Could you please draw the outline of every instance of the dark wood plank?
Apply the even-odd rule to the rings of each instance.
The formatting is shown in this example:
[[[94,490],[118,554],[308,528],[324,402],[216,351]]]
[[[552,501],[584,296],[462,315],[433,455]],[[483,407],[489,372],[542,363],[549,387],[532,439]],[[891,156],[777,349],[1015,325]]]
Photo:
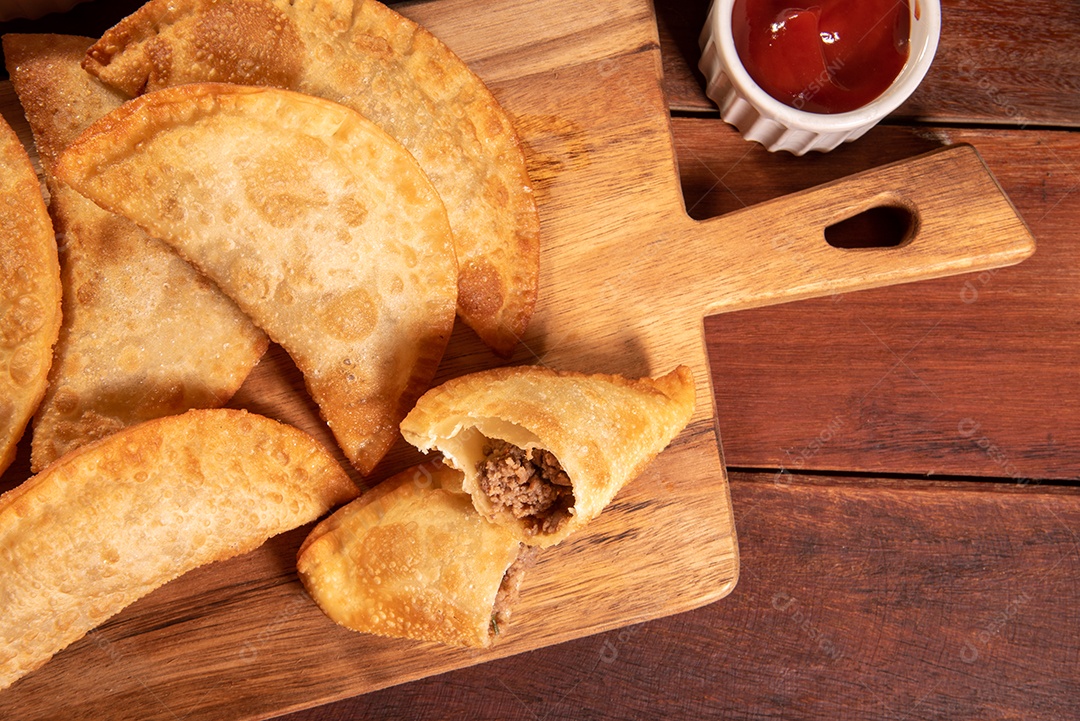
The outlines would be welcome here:
[[[588,719],[724,718],[729,719],[1074,719],[1080,711],[1080,679],[1075,672],[1074,630],[1080,611],[1074,579],[1080,571],[1076,525],[1080,520],[1080,497],[1061,489],[1009,484],[911,484],[871,481],[852,486],[837,478],[806,484],[807,479],[734,473],[731,482],[742,555],[742,577],[729,598],[696,611],[414,683],[287,717],[288,721],[330,721],[365,718]]]
[[[704,92],[705,80],[697,65],[700,54],[699,39],[709,7],[709,0],[653,0],[657,21],[663,66],[663,86],[670,108],[674,111],[713,114],[718,115],[716,107]]]
[[[697,403],[689,425],[588,529],[554,549],[532,569],[514,619],[515,632],[486,654],[352,633],[330,623],[287,572],[295,556],[274,541],[242,557],[181,578],[110,619],[107,633],[119,654],[113,663],[101,664],[94,636],[75,643],[53,661],[0,695],[0,717],[54,718],[73,708],[74,715],[120,718],[173,718],[171,711],[181,709],[185,718],[259,717],[352,695],[543,645],[592,634],[703,605],[724,596],[736,583],[737,561],[729,499],[709,402]],[[662,372],[683,363],[693,368],[699,397],[708,399],[707,360],[700,332],[700,311],[685,307],[669,280],[672,267],[683,269],[684,282],[708,281],[748,259],[714,259],[715,272],[684,244],[682,261],[657,255],[617,280],[628,295],[652,300],[648,315],[606,291],[610,268],[625,268],[650,254],[657,228],[695,225],[683,213],[658,71],[660,61],[650,5],[644,0],[609,3],[604,14],[577,13],[574,0],[546,4],[544,14],[528,0],[483,4],[489,18],[529,17],[506,38],[507,23],[475,23],[476,0],[411,6],[410,10],[471,60],[499,75],[492,85],[510,115],[529,126],[522,134],[533,158],[563,158],[566,122],[588,142],[586,162],[566,165],[537,188],[545,236],[545,268],[531,330],[521,341],[518,360],[566,368],[628,373]],[[333,443],[300,386],[294,367],[259,364],[236,400],[272,417],[289,419],[324,443]],[[455,333],[439,373],[445,378],[491,366],[495,361],[470,333]],[[784,283],[779,271],[768,284],[750,274],[737,275],[726,287],[741,286],[746,304]],[[634,106],[624,104],[595,66],[601,62],[633,89]],[[877,278],[919,277],[919,258],[883,266]],[[1009,258],[1009,237],[980,249],[985,268]],[[960,160],[957,187],[985,192],[971,166]],[[386,459],[372,479],[415,463],[417,452]],[[941,155],[908,175],[935,173],[951,156]],[[752,228],[753,218],[731,217],[725,227]],[[281,634],[267,632],[269,618],[287,619]],[[144,626],[140,618],[169,616],[173,619]],[[260,646],[254,657],[242,653],[247,641]],[[789,266],[788,279],[800,283],[799,267]],[[933,258],[960,259],[944,247]],[[997,216],[1001,204],[992,200],[985,211]],[[590,270],[604,277],[589,279],[581,274]]]
[[[945,143],[970,142],[976,146],[1037,238],[1036,255],[1018,266],[1002,270],[712,317],[706,323],[725,459],[730,466],[1036,478],[1080,478],[1080,258],[1074,244],[1080,220],[1080,135],[1064,132],[878,127],[864,140],[829,154],[797,159],[785,154],[774,155],[741,140],[733,131],[706,120],[675,119],[674,128],[685,195],[690,212],[699,218],[720,214]]]
[[[92,2],[82,2],[65,13],[51,14],[34,20],[18,19],[0,23],[0,35],[11,33],[51,33],[77,35],[89,37],[99,37],[102,33],[124,17],[139,8],[146,0],[96,0]],[[8,79],[7,71],[3,70],[2,79]]]
[[[1025,3],[1020,14],[1015,5],[987,0],[943,0],[943,35],[934,67],[915,95],[893,115],[895,120],[906,121],[999,123],[1018,126],[1033,125],[1080,126],[1080,71],[1075,40],[1080,34],[1080,17],[1071,3],[1037,0]],[[698,54],[697,39],[708,10],[709,0],[653,0],[659,20],[664,59],[665,89],[673,110],[714,115],[717,109],[704,94],[701,76],[696,67]],[[141,5],[141,0],[98,0],[78,6],[68,14],[35,20],[0,23],[0,32],[54,32],[95,36]]]
[[[944,0],[942,38],[935,63],[924,83],[908,102],[897,111],[897,117],[935,122],[987,122],[1023,127],[1032,125],[1079,126],[1080,121],[1080,69],[1077,40],[1080,36],[1080,17],[1074,3],[1063,3],[1056,0],[1029,0],[1021,6],[989,0]]]
[[[942,0],[943,30],[934,66],[911,99],[895,111],[890,122],[951,122],[1000,124],[1021,127],[1041,125],[1077,127],[1080,123],[1080,67],[1076,40],[1080,35],[1080,17],[1073,3],[1037,0],[1018,5],[987,0]],[[716,114],[716,107],[704,94],[702,78],[696,67],[698,56],[697,40],[708,10],[709,0],[654,0],[660,23],[665,65],[665,87],[672,110]]]
[[[386,690],[291,717],[295,720],[379,717],[432,718],[855,718],[1056,719],[1080,716],[1071,630],[1077,625],[1077,541],[1071,530],[1080,518],[1075,497],[1054,488],[984,483],[972,486],[843,485],[844,481],[735,473],[731,484],[742,549],[742,580],[731,597],[706,608]],[[708,321],[720,404],[767,393],[752,416],[733,410],[738,427],[721,420],[729,462],[785,463],[791,469],[833,466],[829,453],[850,469],[900,462],[899,471],[977,472],[1024,481],[1028,475],[1076,476],[1076,270],[1071,244],[1077,224],[1076,142],[1067,134],[884,129],[827,157],[763,159],[719,122],[707,130],[675,121],[687,204],[702,218],[961,139],[976,143],[1032,227],[1041,249],[1027,264],[983,278],[975,276],[786,306],[789,317],[768,318],[751,311]],[[1075,38],[1080,34],[1072,5],[1038,0],[1014,17],[1016,6],[947,0],[946,35],[935,71],[894,122],[928,118],[944,121],[1072,125],[1080,118]],[[665,87],[674,109],[715,114],[696,77],[696,36],[707,3],[700,0],[657,0],[665,52]],[[873,400],[818,448],[813,445],[844,405],[819,409],[821,398],[855,398],[877,380],[870,362],[895,359],[860,323],[864,322],[905,359],[874,391]],[[939,400],[955,411],[969,412],[978,429],[969,434],[924,411]],[[793,407],[811,420],[769,439]],[[798,373],[759,377],[762,360]],[[107,11],[115,0],[100,0],[85,11]],[[920,337],[943,312],[956,314]],[[951,471],[935,462],[957,455]]]

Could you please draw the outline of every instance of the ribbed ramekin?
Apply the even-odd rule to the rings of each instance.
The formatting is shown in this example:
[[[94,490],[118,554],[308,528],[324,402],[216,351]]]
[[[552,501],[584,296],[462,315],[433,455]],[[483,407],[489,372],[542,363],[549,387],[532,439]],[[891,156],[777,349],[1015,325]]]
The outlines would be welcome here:
[[[908,60],[895,80],[882,95],[857,110],[832,114],[812,113],[791,107],[772,97],[755,83],[741,62],[735,47],[731,20],[734,0],[713,0],[700,40],[702,52],[699,65],[706,78],[706,93],[718,106],[725,121],[736,127],[747,140],[759,142],[772,152],[784,150],[799,156],[811,150],[830,151],[845,141],[856,140],[907,99],[923,79],[933,60],[940,36],[941,12],[939,0],[911,0],[911,33]]]

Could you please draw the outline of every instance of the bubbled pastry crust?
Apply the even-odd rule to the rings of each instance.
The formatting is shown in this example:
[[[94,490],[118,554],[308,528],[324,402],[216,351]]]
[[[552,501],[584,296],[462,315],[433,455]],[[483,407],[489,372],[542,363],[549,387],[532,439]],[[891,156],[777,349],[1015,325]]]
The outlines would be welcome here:
[[[58,336],[61,319],[61,288],[56,243],[37,177],[25,150],[13,130],[0,117],[0,472],[7,468],[15,457],[16,447],[45,392],[53,348]]]
[[[481,80],[445,45],[424,28],[374,0],[152,0],[109,31],[87,52],[85,68],[104,82],[132,95],[185,83],[214,81],[281,87],[329,99],[355,109],[405,145],[422,166],[446,204],[460,266],[458,315],[500,354],[509,355],[526,329],[536,301],[539,259],[539,219],[521,145],[510,119]]]
[[[691,369],[682,365],[660,378],[628,379],[620,376],[559,371],[539,366],[515,366],[483,371],[456,378],[424,394],[400,426],[406,440],[421,450],[440,450],[450,465],[464,472],[463,489],[471,495],[478,512],[511,530],[519,540],[530,545],[549,546],[559,542],[597,516],[625,484],[637,476],[689,422],[696,401]],[[525,519],[516,518],[508,509],[495,508],[480,487],[477,463],[482,457],[483,444],[476,439],[484,433],[518,445],[544,449],[553,453],[572,483],[574,504],[569,510],[570,518],[551,531],[536,532]]]
[[[4,598],[4,613],[0,615],[0,688],[6,687],[134,601],[189,570],[250,551],[274,535],[307,523],[356,495],[356,487],[331,455],[311,437],[296,429],[245,411],[221,409],[192,411],[135,426],[73,452],[0,498],[0,598]]]
[[[3,37],[4,52],[13,85],[29,121],[51,194],[49,210],[62,245],[63,319],[46,392],[34,419],[31,468],[36,473],[67,452],[130,425],[194,408],[220,407],[231,398],[267,348],[268,339],[231,300],[165,244],[152,238],[131,221],[106,211],[53,177],[53,166],[59,154],[93,122],[121,105],[124,98],[83,71],[81,61],[93,39],[49,34],[8,34]]]
[[[353,110],[323,99],[282,90],[211,83],[175,87],[140,96],[95,123],[60,156],[56,176],[103,207],[128,218],[167,243],[217,284],[270,338],[284,347],[303,375],[308,389],[348,459],[363,473],[369,473],[398,437],[397,424],[431,381],[455,321],[457,263],[443,203],[411,155],[401,145]]]
[[[468,497],[460,492],[460,472],[431,463],[405,470],[321,522],[306,539],[298,554],[297,571],[309,594],[332,620],[352,630],[392,637],[434,641],[461,646],[486,647],[492,644],[492,618],[496,597],[507,570],[518,556],[520,545],[510,532],[483,519],[472,507]]]

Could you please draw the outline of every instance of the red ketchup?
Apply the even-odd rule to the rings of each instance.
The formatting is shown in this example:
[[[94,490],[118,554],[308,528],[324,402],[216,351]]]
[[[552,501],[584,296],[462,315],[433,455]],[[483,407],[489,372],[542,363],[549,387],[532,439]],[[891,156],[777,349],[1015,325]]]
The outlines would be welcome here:
[[[854,110],[872,101],[885,91],[901,71],[909,55],[910,21],[908,0],[828,0],[794,7],[791,0],[735,0],[732,23],[736,49],[745,68],[757,84],[774,98],[797,109],[818,113],[836,113]]]

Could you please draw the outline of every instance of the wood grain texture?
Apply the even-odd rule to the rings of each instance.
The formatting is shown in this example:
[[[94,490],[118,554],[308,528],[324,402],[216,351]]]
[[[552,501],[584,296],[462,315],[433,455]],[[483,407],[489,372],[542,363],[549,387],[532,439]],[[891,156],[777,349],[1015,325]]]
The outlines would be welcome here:
[[[785,705],[827,718],[833,706],[814,706],[815,685],[792,683],[790,696],[770,696],[769,682],[798,671],[821,655],[785,616],[755,636],[755,621],[769,611],[758,604],[726,609],[733,599],[653,624],[641,624],[659,606],[688,609],[699,569],[712,598],[725,593],[734,574],[733,556],[713,557],[709,544],[733,547],[733,533],[714,519],[723,518],[727,492],[697,466],[658,466],[628,489],[588,535],[541,564],[527,581],[514,638],[490,657],[419,646],[374,643],[331,626],[303,596],[292,572],[293,555],[307,529],[297,530],[238,560],[202,569],[149,597],[53,661],[57,675],[85,700],[65,713],[71,718],[129,707],[133,716],[213,717],[222,714],[222,698],[235,695],[237,714],[264,715],[345,696],[569,638],[560,628],[589,634],[629,623],[633,626],[356,700],[371,715],[525,717],[544,714],[605,717],[719,714],[758,708],[779,718]],[[653,167],[654,149],[670,159],[684,136],[668,139],[664,98],[635,84],[656,75],[655,36],[635,26],[647,14],[639,3],[605,7],[600,19],[584,4],[486,3],[481,14],[462,0],[403,6],[441,33],[438,23],[483,34],[508,22],[529,46],[482,39],[450,43],[493,80],[494,90],[524,129],[542,203],[548,210],[543,223],[573,234],[563,245],[581,249],[569,268],[602,268],[608,261],[605,228],[616,234],[681,210],[680,187],[671,168]],[[817,567],[817,587],[797,564],[811,560],[816,529],[837,498],[801,496],[761,507],[756,539],[761,569],[779,579],[796,578],[840,608],[820,567],[845,561],[839,545]],[[668,361],[634,339],[638,325],[619,314],[609,327],[623,323],[627,332],[589,335],[588,326],[556,335],[539,328],[517,360],[578,362],[583,368],[641,370]],[[236,402],[317,430],[315,409],[302,403],[282,404],[302,386],[280,351],[273,353]],[[628,570],[645,584],[627,593],[568,600],[558,580],[581,568],[600,575]],[[1001,558],[999,535],[972,535],[958,562],[973,574],[1020,567],[1019,553],[1042,538],[1036,534]],[[902,665],[916,665],[922,660],[917,599],[910,599],[903,621],[892,632]],[[495,362],[468,333],[457,332],[443,374],[447,376]],[[716,448],[705,415],[678,442],[674,459]],[[587,98],[595,117],[557,95],[568,85],[599,79],[606,94]],[[941,146],[932,135],[914,151],[884,156],[818,176],[822,182]],[[694,235],[650,230],[646,267],[659,264],[662,252]],[[844,506],[844,530],[867,532],[857,519],[889,514],[866,502]],[[684,320],[695,317],[695,347],[700,348],[700,317],[712,298],[695,298],[678,325],[655,336],[685,335]],[[753,665],[751,656],[783,628],[792,637],[763,669]],[[1029,708],[1020,694],[999,693],[991,701],[1007,711]],[[772,170],[750,163],[738,173],[769,188]],[[543,57],[554,48],[566,48],[574,63],[545,69]],[[850,687],[850,672],[843,670],[822,688],[834,697]],[[767,552],[770,533],[796,538],[801,527],[810,537],[796,546],[786,542]],[[610,297],[582,317],[590,324],[620,304]],[[601,271],[611,294],[627,287],[627,275]],[[904,668],[887,664],[871,688],[882,689]],[[939,601],[926,607],[955,619],[964,605]],[[693,557],[690,571],[665,577],[674,557]],[[690,527],[699,535],[669,544],[667,528]],[[983,522],[1011,512],[993,504],[981,506]],[[869,576],[861,603],[870,603],[882,587]],[[647,531],[627,531],[626,518],[648,518]],[[804,505],[817,513],[792,526],[789,517]],[[43,671],[35,698],[55,693]],[[637,310],[649,297],[628,295],[622,305]],[[622,162],[603,155],[614,137]],[[200,649],[196,665],[186,661],[192,643]],[[750,147],[741,141],[729,166]],[[986,610],[995,610],[1001,598],[990,596]],[[544,26],[526,27],[536,12]],[[940,513],[939,539],[949,532]],[[405,462],[401,448],[388,464]],[[679,149],[684,185],[687,160]],[[575,204],[571,190],[590,199]],[[738,510],[752,496],[736,496]],[[1040,691],[1037,704],[1054,695]],[[573,32],[575,21],[590,29]],[[976,686],[993,683],[985,674]],[[587,573],[581,584],[597,584]]]
[[[520,126],[525,143],[545,154],[531,156],[546,229],[545,261],[549,270],[543,290],[538,328],[523,341],[520,359],[571,368],[642,375],[686,361],[696,368],[702,403],[690,426],[652,466],[582,535],[550,552],[528,576],[512,634],[487,654],[365,636],[332,625],[304,595],[292,571],[299,534],[289,534],[240,559],[202,569],[140,601],[0,696],[0,715],[47,719],[59,713],[117,718],[266,716],[701,605],[726,595],[736,582],[737,560],[728,495],[713,425],[699,310],[689,310],[683,323],[650,327],[630,305],[614,315],[589,311],[590,291],[604,283],[588,256],[607,248],[651,241],[652,222],[682,211],[658,73],[659,53],[648,3],[625,2],[625,20],[596,28],[595,17],[564,13],[557,28],[547,24],[519,38],[530,47],[539,33],[555,32],[545,51],[515,54],[517,72],[489,79]],[[334,447],[301,387],[296,369],[277,351],[256,369],[236,403],[293,422]],[[457,332],[441,377],[495,364],[496,359],[465,331]],[[620,114],[604,112],[612,107],[599,67],[625,75],[643,102]],[[468,61],[502,53],[503,35],[457,44]],[[637,193],[643,206],[619,223],[608,222],[627,193]],[[380,471],[385,475],[417,458],[400,450]],[[549,154],[569,140],[587,148],[580,157]],[[438,5],[451,28],[464,8],[451,2]],[[434,13],[423,18],[441,36],[453,40]],[[629,343],[633,352],[605,344],[613,334]],[[491,26],[465,25],[461,32],[492,32]],[[629,173],[625,152],[640,153]],[[20,480],[16,471],[3,479],[7,487]],[[654,261],[643,278],[662,270]],[[1002,261],[991,251],[982,262]],[[560,71],[579,81],[559,81]],[[611,297],[599,301],[614,309]]]
[[[1075,41],[1080,32],[1080,19],[1073,4],[1042,0],[1025,3],[1021,13],[1010,4],[984,0],[942,0],[942,34],[933,67],[912,97],[892,114],[889,122],[986,123],[1020,127],[1047,125],[1074,127],[1080,125],[1080,68],[1075,58]],[[718,114],[715,106],[704,93],[703,81],[696,68],[698,55],[697,40],[709,7],[709,0],[654,0],[661,24],[665,58],[665,89],[673,111]]]
[[[1075,246],[1075,229],[1080,222],[1080,138],[1069,132],[878,127],[861,142],[826,155],[800,159],[766,153],[715,122],[677,118],[674,125],[682,179],[691,213],[703,218],[799,190],[821,180],[946,144],[968,142],[976,146],[1037,238],[1038,250],[1030,260],[1010,269],[710,318],[706,323],[721,435],[729,466],[1034,478],[1080,479],[1080,327],[1080,267]]]
[[[359,718],[610,719],[720,718],[733,720],[830,719],[1058,720],[1080,715],[1080,682],[1075,673],[1075,644],[1070,631],[1080,620],[1075,579],[1080,568],[1075,528],[1080,519],[1080,498],[1063,488],[977,483],[966,484],[790,477],[776,484],[771,474],[730,474],[743,570],[738,588],[724,601],[684,614],[633,626],[285,717],[286,721],[334,721]]]
[[[1080,27],[1080,21],[1071,4],[1045,0],[1024,3],[1024,13],[1016,13],[1011,5],[990,0],[943,0],[943,34],[934,66],[914,96],[894,113],[892,122],[976,122],[1021,126],[1052,125],[1074,127],[1080,124],[1080,67],[1072,53]],[[697,39],[708,9],[709,0],[654,0],[664,57],[664,89],[673,110],[716,115],[715,105],[704,95],[702,78],[696,68],[698,54]],[[142,0],[97,0],[74,7],[71,12],[38,20],[0,23],[0,32],[51,32],[96,36],[142,4]],[[590,14],[593,7],[585,3],[549,16],[547,3],[532,3],[514,8],[511,18],[540,13],[551,30],[541,34],[550,40],[566,22]],[[428,4],[389,2],[393,6],[421,19]],[[460,23],[487,24],[499,21],[485,13],[471,15]],[[441,4],[461,0],[437,0]],[[619,21],[617,10],[611,19]]]

